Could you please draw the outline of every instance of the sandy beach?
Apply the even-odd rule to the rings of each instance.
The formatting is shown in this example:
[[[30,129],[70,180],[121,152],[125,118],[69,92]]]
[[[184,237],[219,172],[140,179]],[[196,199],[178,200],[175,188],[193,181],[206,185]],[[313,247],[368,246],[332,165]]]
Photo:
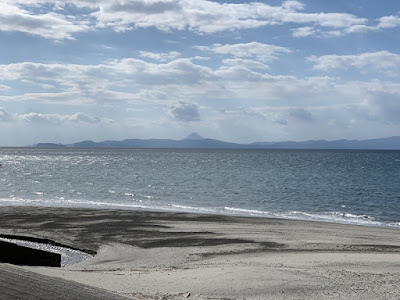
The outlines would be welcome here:
[[[395,229],[276,219],[249,218],[160,212],[29,207],[0,207],[0,234],[33,237],[50,240],[68,246],[97,254],[92,258],[81,263],[63,268],[16,266],[0,263],[0,288],[8,293],[2,299],[79,299],[85,293],[85,299],[208,299],[400,299],[400,231]],[[16,284],[16,278],[30,281],[32,285]]]

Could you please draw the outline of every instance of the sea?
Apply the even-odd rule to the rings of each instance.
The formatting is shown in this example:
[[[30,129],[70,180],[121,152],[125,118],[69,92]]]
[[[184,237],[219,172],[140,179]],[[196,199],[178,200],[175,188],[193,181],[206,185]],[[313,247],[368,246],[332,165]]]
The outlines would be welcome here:
[[[24,206],[140,210],[199,213],[269,218],[293,219],[400,228],[400,151],[322,150],[213,150],[187,149],[81,149],[67,148],[53,149],[31,148],[0,148],[0,206]]]

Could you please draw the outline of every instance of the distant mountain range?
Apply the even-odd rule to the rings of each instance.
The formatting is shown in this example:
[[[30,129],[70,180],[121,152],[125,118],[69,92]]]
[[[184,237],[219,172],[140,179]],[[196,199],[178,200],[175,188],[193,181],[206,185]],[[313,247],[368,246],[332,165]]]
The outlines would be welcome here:
[[[352,149],[381,150],[400,150],[400,136],[365,140],[344,140],[346,139],[332,141],[322,140],[312,140],[300,142],[291,141],[273,142],[257,142],[249,144],[242,144],[226,142],[214,139],[204,138],[197,133],[193,133],[181,140],[163,139],[128,139],[121,141],[116,141],[108,140],[100,142],[88,141],[84,141],[68,145],[48,143],[39,143],[34,147],[47,148],[136,148],[176,148],[229,149]]]

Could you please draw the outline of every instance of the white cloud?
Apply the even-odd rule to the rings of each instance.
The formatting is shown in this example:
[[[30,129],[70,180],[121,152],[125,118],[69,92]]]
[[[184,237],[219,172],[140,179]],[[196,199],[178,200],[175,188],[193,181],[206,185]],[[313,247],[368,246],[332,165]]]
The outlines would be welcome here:
[[[377,91],[373,90],[369,92],[366,105],[369,107],[368,114],[369,118],[378,122],[392,124],[400,124],[400,91],[393,92],[387,91]]]
[[[8,113],[8,111],[1,107],[0,108],[0,122],[4,122],[11,121],[12,119],[12,115]]]
[[[298,1],[291,0],[287,0],[282,3],[282,6],[283,8],[288,10],[289,11],[299,11],[304,9],[305,7],[306,6],[302,3]]]
[[[360,69],[368,67],[381,71],[400,70],[400,55],[385,51],[376,52],[364,53],[356,55],[326,55],[318,57],[313,56],[309,58],[309,61],[315,63],[314,68],[316,70],[322,70],[324,71],[336,69],[341,69],[356,68]]]
[[[203,83],[212,79],[214,75],[211,69],[194,63],[189,59],[179,59],[166,63],[155,64],[132,58],[128,58],[97,65],[55,64],[48,64],[28,62],[4,65],[0,65],[0,76],[3,80],[21,82],[28,80],[32,85],[43,88],[43,82],[59,86],[59,91],[48,92],[46,88],[42,92],[34,93],[18,94],[14,96],[0,96],[0,100],[17,101],[28,100],[32,101],[49,102],[90,103],[113,102],[120,100],[125,101],[133,101],[138,100],[135,95],[139,96],[146,90],[153,90],[153,94],[174,94],[179,90],[183,90],[190,87],[192,94],[196,89],[200,90],[204,88]],[[179,89],[171,89],[172,86],[179,86]]]
[[[400,26],[400,18],[399,16],[395,16],[391,15],[393,16],[386,16],[379,18],[379,24],[376,26],[380,29],[387,28],[394,28]]]
[[[276,59],[276,55],[282,53],[289,53],[290,51],[288,48],[256,42],[252,42],[248,43],[228,44],[223,45],[219,44],[215,44],[212,46],[198,46],[195,48],[205,51],[209,51],[215,53],[215,54],[230,55],[241,58],[253,58],[264,62],[269,61]]]
[[[180,101],[195,102],[222,99],[253,101],[262,101],[267,103],[276,102],[280,105],[291,105],[298,106],[297,101],[306,106],[321,103],[347,103],[357,102],[368,89],[374,88],[380,90],[397,90],[397,85],[391,86],[383,83],[359,82],[340,83],[338,79],[327,77],[315,77],[301,78],[293,76],[281,76],[268,74],[265,65],[255,61],[238,58],[224,60],[222,65],[213,69],[196,63],[189,59],[177,59],[167,63],[161,63],[155,64],[132,58],[128,58],[95,65],[24,63],[0,65],[0,78],[17,86],[20,81],[29,80],[32,87],[36,89],[43,88],[43,81],[58,87],[49,91],[45,89],[38,92],[25,93],[11,88],[8,96],[4,95],[0,96],[0,101],[28,101],[32,103],[61,103],[73,105],[80,105],[103,104],[112,105],[123,102],[139,104],[143,102],[163,103],[163,105],[170,105]],[[348,66],[350,62],[325,61],[323,57],[313,59],[317,69],[326,70]],[[371,57],[361,60],[371,64]],[[389,68],[384,62],[380,69]],[[363,63],[359,62],[357,66],[361,67]],[[393,64],[394,60],[388,59]],[[383,60],[387,60],[384,55]]]
[[[302,102],[303,98],[297,102],[293,101],[291,105],[276,105],[272,102],[265,102],[265,106],[251,107],[239,107],[227,110],[223,110],[218,114],[214,114],[212,118],[204,117],[209,127],[213,126],[218,128],[221,137],[235,137],[249,142],[258,141],[269,141],[323,139],[328,139],[332,140],[346,138],[351,139],[355,137],[363,139],[384,136],[397,135],[400,128],[400,107],[397,100],[400,90],[398,85],[396,93],[389,94],[385,92],[370,92],[365,90],[351,101],[345,101],[341,104],[321,98],[318,104],[309,105],[311,102]]]
[[[300,14],[296,14],[296,17],[292,20],[296,23],[306,23],[313,24],[313,26],[306,26],[292,29],[292,33],[293,37],[307,37],[311,36],[316,37],[330,38],[342,36],[346,34],[359,33],[366,33],[372,31],[381,31],[390,28],[394,28],[400,26],[400,17],[396,16],[385,16],[377,19],[377,24],[373,25],[368,25],[369,21],[364,18],[358,18],[352,15],[344,14],[324,14],[308,14],[304,15]]]
[[[364,18],[359,18],[353,15],[345,13],[310,13],[312,14],[292,12],[294,13],[289,13],[282,16],[282,21],[287,23],[292,22],[290,23],[304,24],[308,23],[323,27],[340,28],[346,28],[354,25],[365,24],[368,20]]]
[[[164,62],[172,60],[177,58],[180,57],[181,54],[179,52],[175,51],[171,51],[167,53],[157,53],[145,51],[140,51],[140,57],[149,58],[157,61]]]
[[[59,122],[59,115],[45,115],[45,114],[30,112],[32,113],[29,113],[17,116],[18,119],[25,122],[37,123],[41,123],[58,124]]]
[[[303,108],[292,108],[289,113],[291,117],[293,117],[297,119],[305,122],[309,122],[312,121],[313,117],[311,112]]]
[[[265,64],[257,61],[245,59],[237,58],[233,58],[235,59],[226,59],[222,60],[222,63],[225,65],[232,66],[243,67],[249,69],[269,69],[269,67]]]
[[[189,103],[182,101],[178,103],[170,106],[169,113],[175,120],[183,122],[191,122],[200,121],[200,116],[199,109],[197,105],[193,103]]]
[[[10,98],[3,96],[3,99],[22,101],[30,101],[77,104],[92,103],[96,102],[100,103],[109,101],[114,102],[120,100],[127,100],[128,94],[114,90],[120,87],[129,86],[132,80],[126,79],[127,73],[126,67],[123,62],[118,61],[107,64],[91,65],[61,64],[48,64],[28,62],[4,65],[0,66],[0,76],[5,80],[14,81],[16,84],[28,82],[32,88],[40,91],[21,94],[18,89],[14,91],[17,95]],[[57,86],[57,89],[48,90],[48,85]],[[136,72],[140,72],[140,64],[136,64],[138,69]],[[46,86],[42,86],[44,82],[48,82]]]
[[[158,0],[150,1],[128,1],[119,2],[115,1],[103,2],[99,11],[92,14],[97,18],[99,27],[110,27],[117,31],[130,30],[136,28],[141,28],[154,27],[166,31],[186,29],[200,33],[211,33],[220,31],[237,29],[254,28],[273,23],[258,13],[258,7],[267,8],[269,12],[285,10],[283,7],[274,7],[258,3],[250,4],[221,4],[212,1],[198,0],[194,1],[190,0]]]
[[[30,112],[32,113],[20,114],[14,115],[14,119],[19,121],[37,124],[41,124],[62,125],[67,123],[70,124],[74,124],[78,126],[85,123],[88,124],[96,124],[101,122],[101,120],[97,118],[79,112],[71,115],[55,114],[49,114]]]
[[[0,96],[0,101],[20,101],[34,107],[35,103],[72,104],[67,107],[86,111],[91,107],[117,108],[124,110],[130,106],[142,112],[133,116],[131,112],[117,119],[106,113],[102,116],[77,113],[68,114],[30,113],[10,114],[6,112],[2,114],[2,120],[9,120],[6,125],[29,123],[36,126],[54,125],[74,128],[84,124],[86,128],[107,128],[112,132],[118,128],[129,128],[146,120],[148,127],[162,128],[166,126],[172,130],[193,126],[197,128],[213,128],[217,131],[233,134],[241,127],[256,134],[247,138],[253,138],[269,134],[280,139],[298,137],[319,138],[341,138],[352,135],[357,128],[362,134],[360,127],[371,128],[370,133],[389,132],[386,128],[388,123],[397,125],[396,116],[399,111],[396,100],[400,92],[400,83],[375,80],[342,82],[339,78],[326,77],[304,77],[271,75],[261,62],[240,58],[225,59],[221,66],[213,68],[201,65],[202,61],[196,61],[186,58],[177,59],[167,63],[149,63],[145,61],[131,58],[127,58],[96,65],[25,63],[0,65],[0,77],[16,87],[20,81],[27,80],[34,86],[41,87],[45,81],[57,87],[50,92],[46,91],[25,93],[10,88],[9,96]],[[245,140],[246,133],[243,129],[237,136]],[[164,121],[164,125],[160,125],[161,120],[171,120],[171,116],[175,122]],[[105,116],[115,122],[105,122]],[[128,117],[133,118],[131,123],[127,123]]]
[[[64,120],[68,121],[69,122],[77,122],[94,124],[98,123],[102,120],[99,120],[98,118],[82,113],[76,113],[72,115],[68,115],[64,116]]]
[[[310,27],[309,26],[305,27],[302,27],[293,29],[292,31],[293,33],[291,34],[295,37],[306,37],[315,35],[317,31],[314,27]]]
[[[53,12],[48,12],[40,14],[31,12],[6,2],[2,2],[0,5],[0,31],[10,32],[13,31],[17,31],[40,36],[44,38],[57,40],[68,39],[73,39],[73,34],[80,32],[88,31],[90,29],[88,20],[82,21],[73,16],[66,16]]]
[[[359,24],[348,27],[345,31],[347,33],[365,33],[370,31],[374,31],[377,30],[377,27],[365,25],[363,24]]]
[[[4,91],[10,89],[10,87],[9,86],[0,84],[0,91]]]
[[[338,29],[341,34],[360,31],[369,20],[345,13],[309,13],[301,12],[306,8],[301,1],[285,1],[280,5],[275,6],[260,2],[244,3],[220,3],[215,1],[199,0],[110,0],[94,1],[72,0],[67,2],[58,0],[17,0],[3,2],[0,12],[0,31],[18,31],[41,36],[48,39],[71,39],[76,33],[105,28],[110,28],[116,31],[124,31],[152,27],[164,31],[187,30],[201,34],[210,34],[218,32],[247,29],[286,24],[300,24],[309,26],[293,30],[293,34],[298,37],[309,36],[311,32],[325,37],[333,34],[324,33],[319,29],[310,30],[310,28],[318,27],[329,30]],[[398,16],[387,16],[380,19],[376,29],[390,28],[399,25]],[[76,7],[74,15],[69,12],[66,5],[71,5]]]
[[[363,33],[371,31],[381,31],[385,29],[392,28],[394,28],[400,26],[400,17],[392,15],[390,16],[385,16],[378,19],[377,18],[378,23],[375,25],[357,24],[350,26],[346,28],[345,32],[350,33]]]

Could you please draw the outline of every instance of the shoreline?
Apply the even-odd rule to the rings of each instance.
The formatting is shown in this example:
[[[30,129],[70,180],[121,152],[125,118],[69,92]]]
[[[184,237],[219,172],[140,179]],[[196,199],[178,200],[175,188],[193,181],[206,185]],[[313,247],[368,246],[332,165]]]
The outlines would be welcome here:
[[[98,202],[96,205],[86,206],[71,202],[71,206],[47,205],[16,205],[12,204],[8,205],[0,205],[0,207],[25,207],[65,209],[101,210],[99,211],[115,210],[139,212],[150,212],[172,214],[205,215],[238,218],[252,218],[271,219],[326,223],[337,224],[372,227],[400,229],[400,221],[376,221],[375,218],[367,215],[357,215],[350,213],[335,211],[318,214],[317,213],[297,211],[275,212],[271,212],[258,210],[230,207],[216,207],[212,208],[196,207],[181,205],[176,205],[172,204],[158,207],[157,206],[135,205]]]
[[[78,249],[98,252],[94,257],[81,263],[63,268],[55,268],[18,266],[10,268],[37,273],[41,276],[49,276],[55,280],[66,280],[96,288],[104,289],[115,294],[133,299],[183,299],[262,299],[267,295],[274,299],[378,299],[400,297],[397,287],[400,282],[400,237],[396,228],[364,226],[312,221],[165,212],[71,208],[4,206],[0,208],[0,233],[46,239]]]

